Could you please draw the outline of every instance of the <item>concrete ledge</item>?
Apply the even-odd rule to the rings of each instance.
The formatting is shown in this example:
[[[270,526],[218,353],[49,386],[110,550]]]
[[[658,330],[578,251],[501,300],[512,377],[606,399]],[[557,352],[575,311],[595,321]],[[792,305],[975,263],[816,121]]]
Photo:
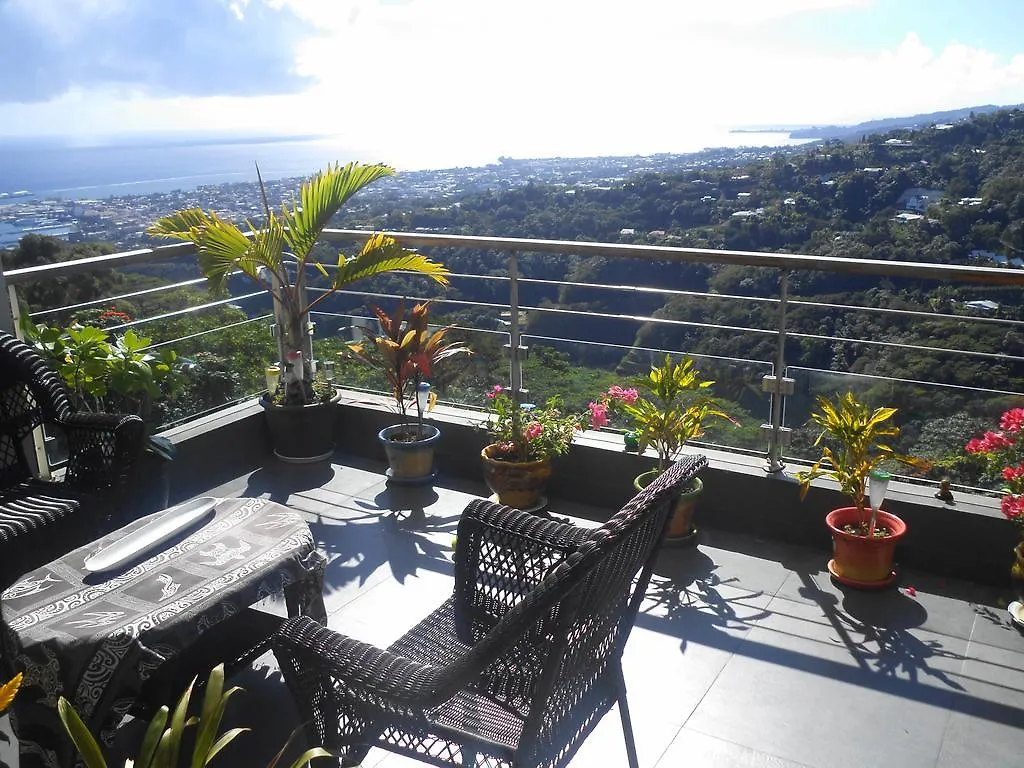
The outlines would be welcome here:
[[[1017,537],[1012,526],[1001,516],[997,499],[959,494],[953,507],[935,498],[933,488],[893,482],[884,508],[906,520],[909,532],[896,550],[899,563],[944,575],[1005,587]],[[828,554],[832,543],[823,519],[829,510],[849,503],[834,484],[823,481],[813,486],[804,502],[799,501],[799,488],[792,476],[766,476],[763,459],[721,451],[693,449],[708,456],[710,465],[702,476],[705,488],[698,505],[697,524],[815,547]],[[174,442],[180,453],[169,469],[171,504],[247,474],[273,459],[261,408],[255,399],[162,433]],[[617,434],[586,432],[567,455],[555,458],[555,473],[549,488],[552,496],[613,512],[633,495],[632,478],[653,466],[653,457],[625,453]],[[479,452],[489,440],[480,426],[482,413],[439,406],[429,418],[443,433],[435,459],[440,475],[481,482]],[[377,431],[396,422],[394,409],[385,397],[345,391],[338,409],[336,442],[339,453],[385,462],[384,452],[377,439]],[[152,476],[139,478],[142,483],[154,483]]]

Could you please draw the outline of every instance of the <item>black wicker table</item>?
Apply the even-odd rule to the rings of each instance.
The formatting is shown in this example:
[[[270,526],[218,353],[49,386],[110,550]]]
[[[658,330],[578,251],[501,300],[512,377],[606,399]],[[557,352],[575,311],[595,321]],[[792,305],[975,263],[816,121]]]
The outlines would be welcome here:
[[[116,572],[89,573],[84,561],[99,548],[147,523],[152,515],[27,574],[0,595],[1,636],[8,665],[24,673],[24,683],[12,710],[12,724],[19,740],[21,766],[71,766],[75,756],[57,715],[57,699],[63,695],[74,705],[91,731],[110,745],[118,722],[141,701],[169,696],[153,703],[173,705],[171,689],[197,674],[202,681],[213,663],[249,661],[268,647],[269,638],[284,619],[251,606],[283,591],[290,615],[308,615],[323,622],[326,617],[322,594],[325,559],[317,550],[309,528],[296,512],[264,499],[222,499],[206,523],[182,533]]]

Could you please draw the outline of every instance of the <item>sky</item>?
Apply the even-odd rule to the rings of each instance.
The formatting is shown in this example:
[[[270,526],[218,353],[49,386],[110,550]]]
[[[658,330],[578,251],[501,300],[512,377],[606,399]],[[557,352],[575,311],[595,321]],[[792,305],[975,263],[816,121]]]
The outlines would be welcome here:
[[[688,151],[696,138],[736,126],[839,124],[974,105],[1024,103],[1024,2],[1017,0],[437,0],[0,0],[0,137],[58,136],[85,146],[124,134],[191,131],[333,135],[355,152],[404,156],[433,152],[447,156],[576,156]]]

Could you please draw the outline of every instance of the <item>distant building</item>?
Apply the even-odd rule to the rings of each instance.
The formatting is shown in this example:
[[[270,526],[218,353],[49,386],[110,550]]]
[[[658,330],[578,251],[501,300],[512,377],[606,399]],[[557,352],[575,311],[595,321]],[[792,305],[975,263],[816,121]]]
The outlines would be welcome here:
[[[892,138],[885,141],[884,144],[888,146],[899,147],[906,147],[914,145],[911,140],[896,138]]]
[[[884,172],[885,169],[881,167],[865,167],[860,170],[865,173],[869,173],[876,174]]]
[[[893,220],[899,222],[907,222],[920,220],[925,218],[922,214],[903,212],[896,215]]]
[[[959,205],[966,206],[974,206],[981,205],[983,201],[983,198],[977,197],[967,197],[959,199]]]
[[[976,300],[963,303],[965,308],[987,313],[991,313],[997,311],[1000,305],[994,301],[988,300]]]
[[[636,234],[636,230],[633,228],[622,228],[619,233],[620,237],[633,236]]]
[[[705,203],[710,202],[715,202],[716,198],[710,195],[706,195],[701,198],[701,202]]]
[[[790,197],[783,200],[783,204],[788,206],[792,206],[797,204],[795,198]]]
[[[751,193],[747,192],[739,192],[736,196],[738,200],[745,200],[751,197]]]
[[[944,196],[944,191],[938,189],[916,188],[911,188],[904,191],[898,199],[897,204],[909,211],[915,211],[923,213],[928,207],[940,201]]]

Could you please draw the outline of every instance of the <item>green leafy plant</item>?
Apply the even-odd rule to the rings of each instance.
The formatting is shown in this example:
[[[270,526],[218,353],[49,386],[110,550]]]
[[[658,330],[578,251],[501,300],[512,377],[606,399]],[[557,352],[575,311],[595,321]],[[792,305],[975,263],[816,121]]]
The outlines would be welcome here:
[[[210,211],[190,207],[160,219],[146,229],[151,236],[186,241],[196,245],[201,270],[212,290],[224,294],[227,278],[238,270],[272,296],[278,309],[278,333],[280,360],[285,366],[298,366],[295,378],[289,377],[283,399],[285,405],[301,405],[318,400],[312,386],[312,379],[309,312],[334,293],[362,279],[398,270],[416,272],[446,286],[448,271],[444,266],[401,246],[391,236],[372,234],[358,253],[350,257],[340,253],[333,274],[312,256],[314,246],[333,217],[357,192],[378,179],[395,174],[387,165],[331,164],[301,184],[298,200],[282,205],[279,213],[272,211],[257,167],[257,175],[263,197],[265,221],[259,226],[247,221],[245,230]],[[306,272],[311,265],[329,281],[325,290],[311,300],[306,297]],[[286,261],[295,260],[293,270]]]
[[[822,455],[809,470],[797,472],[796,477],[801,485],[800,499],[805,498],[812,481],[820,477],[828,477],[838,482],[842,491],[857,509],[860,519],[852,533],[866,533],[871,525],[866,512],[865,498],[866,482],[869,474],[886,462],[897,462],[921,468],[928,466],[923,460],[897,453],[888,442],[898,437],[901,429],[890,421],[897,412],[895,408],[884,407],[872,409],[857,400],[851,392],[831,399],[819,396],[817,400],[817,409],[811,415],[811,420],[822,429],[813,445],[822,447]]]
[[[26,322],[22,326],[24,336],[43,356],[49,359],[62,378],[76,408],[91,412],[130,413],[139,415],[147,425],[147,450],[168,458],[173,458],[173,447],[169,442],[152,434],[159,425],[159,416],[153,412],[155,403],[173,399],[180,387],[184,377],[179,368],[175,351],[165,348],[155,352],[147,350],[152,340],[130,329],[120,333],[89,325],[74,324],[64,329]]]
[[[228,700],[243,689],[236,686],[224,691],[224,668],[222,663],[209,672],[200,712],[191,716],[188,712],[196,677],[179,699],[172,713],[165,704],[156,712],[149,723],[134,762],[134,768],[178,768],[183,737],[187,728],[196,728],[192,752],[186,761],[189,768],[204,768],[238,736],[250,730],[246,728],[233,728],[223,733],[218,733]],[[107,764],[96,741],[72,705],[62,695],[58,702],[58,712],[65,730],[71,739],[87,768],[107,768]],[[291,768],[299,768],[316,757],[333,757],[328,751],[318,747],[307,750],[293,762]],[[274,768],[297,733],[297,728],[269,764],[267,768]]]
[[[611,387],[602,397],[600,402],[590,403],[593,423],[607,422],[608,409],[621,410],[632,422],[632,434],[640,453],[653,446],[658,456],[658,472],[664,472],[686,443],[702,436],[704,422],[709,418],[725,420],[737,426],[738,422],[724,412],[706,395],[700,395],[713,385],[714,381],[702,379],[692,360],[686,357],[675,363],[669,354],[660,366],[653,366],[647,376],[637,379],[635,388]]]
[[[561,399],[557,396],[548,399],[542,408],[525,403],[517,406],[508,390],[500,385],[496,385],[487,393],[489,418],[484,425],[494,443],[498,445],[498,450],[491,458],[506,461],[535,461],[566,453],[571,445],[574,434],[585,426],[587,419],[584,414],[564,414]]]
[[[402,424],[408,428],[408,440],[422,439],[424,406],[416,396],[419,386],[430,379],[437,366],[445,361],[462,354],[473,354],[465,342],[446,342],[445,337],[450,328],[443,328],[431,332],[428,324],[429,302],[416,304],[406,315],[405,303],[402,299],[391,317],[377,305],[372,308],[379,321],[382,334],[373,338],[369,343],[350,343],[342,354],[383,372],[390,387]],[[415,421],[409,414],[410,402],[415,409]],[[432,394],[431,400],[425,407],[429,411],[436,397]]]

